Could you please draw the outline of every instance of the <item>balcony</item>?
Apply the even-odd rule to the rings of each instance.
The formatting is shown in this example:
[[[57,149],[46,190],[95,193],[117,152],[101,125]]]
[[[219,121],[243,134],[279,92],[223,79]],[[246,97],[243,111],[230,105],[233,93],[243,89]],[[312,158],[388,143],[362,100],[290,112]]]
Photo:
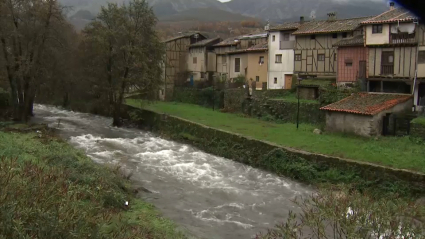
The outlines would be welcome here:
[[[391,34],[390,37],[390,43],[393,44],[416,44],[417,42],[416,36],[415,33],[411,34],[405,33],[399,33],[397,34]]]
[[[295,41],[280,41],[280,50],[293,49],[295,48]]]
[[[381,75],[394,75],[394,65],[392,64],[382,64],[381,67]]]

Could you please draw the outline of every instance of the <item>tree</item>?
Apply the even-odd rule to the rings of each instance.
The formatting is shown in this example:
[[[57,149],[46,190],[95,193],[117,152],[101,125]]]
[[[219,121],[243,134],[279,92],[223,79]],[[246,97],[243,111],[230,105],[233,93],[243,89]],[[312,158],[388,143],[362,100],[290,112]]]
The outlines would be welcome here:
[[[127,91],[135,91],[148,96],[153,96],[158,92],[161,84],[161,63],[165,54],[163,45],[160,41],[155,30],[156,18],[152,10],[145,0],[133,0],[127,5],[119,6],[111,2],[107,6],[102,8],[96,19],[83,30],[83,46],[86,59],[89,63],[86,68],[87,72],[87,76],[92,77],[97,83],[95,84],[106,100],[111,108],[113,117],[113,125],[120,126],[120,118],[121,106],[124,100],[124,96]]]
[[[2,0],[0,3],[0,52],[3,64],[0,66],[5,69],[10,86],[11,98],[15,120],[26,121],[32,113],[32,106],[39,86],[50,72],[45,71],[43,65],[44,59],[49,58],[47,54],[49,48],[52,43],[60,41],[58,37],[61,33],[63,26],[67,24],[63,15],[61,7],[58,5],[56,0]]]

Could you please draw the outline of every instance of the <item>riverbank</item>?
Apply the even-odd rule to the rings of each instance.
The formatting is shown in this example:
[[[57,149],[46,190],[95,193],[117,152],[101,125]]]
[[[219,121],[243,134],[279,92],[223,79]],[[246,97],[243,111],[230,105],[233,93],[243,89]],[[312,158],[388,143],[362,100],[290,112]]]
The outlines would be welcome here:
[[[422,159],[425,154],[425,148],[423,144],[416,143],[408,138],[384,137],[378,139],[372,138],[366,138],[349,135],[335,134],[325,133],[321,135],[312,134],[316,126],[305,124],[301,124],[298,131],[296,125],[288,123],[283,124],[279,124],[271,122],[266,122],[259,119],[245,117],[241,115],[225,113],[195,105],[170,102],[156,102],[152,104],[147,104],[141,105],[141,102],[137,100],[128,100],[127,103],[132,106],[150,110],[158,113],[172,115],[197,123],[214,128],[227,131],[260,140],[271,142],[282,146],[300,150],[364,162],[425,173],[425,160]]]
[[[348,145],[338,141],[338,137],[331,135],[315,135],[309,130],[302,129],[309,126],[302,125],[300,132],[290,128],[287,123],[281,125],[268,123],[251,118],[244,118],[238,115],[215,112],[199,107],[168,103],[159,103],[140,106],[143,110],[129,107],[128,112],[131,116],[132,122],[171,139],[191,144],[207,152],[270,171],[279,175],[289,177],[305,183],[316,185],[329,184],[333,185],[344,184],[351,188],[379,195],[396,193],[405,196],[419,196],[425,194],[425,175],[420,173],[392,168],[369,163],[316,153],[308,152],[281,145],[286,142],[309,146],[309,142],[318,149],[324,144],[333,142],[337,145],[345,145],[347,150],[351,148],[357,152],[371,143],[369,151],[373,151],[373,146],[378,145],[383,152],[371,154],[376,157],[380,156],[385,159],[382,153],[404,155],[406,150],[399,152],[388,144],[378,143],[373,144],[374,141],[355,137],[347,139]],[[325,149],[339,147],[331,145],[326,145]],[[415,150],[422,150],[418,144]],[[275,139],[274,142],[268,139]]]
[[[0,237],[9,238],[37,237],[42,238],[65,238],[69,237],[86,238],[186,238],[184,234],[178,231],[173,223],[161,217],[153,206],[139,199],[134,196],[135,191],[123,177],[119,175],[118,169],[105,167],[98,165],[80,151],[75,149],[59,138],[49,128],[42,126],[15,125],[7,123],[0,123],[0,187],[3,195],[0,199]]]

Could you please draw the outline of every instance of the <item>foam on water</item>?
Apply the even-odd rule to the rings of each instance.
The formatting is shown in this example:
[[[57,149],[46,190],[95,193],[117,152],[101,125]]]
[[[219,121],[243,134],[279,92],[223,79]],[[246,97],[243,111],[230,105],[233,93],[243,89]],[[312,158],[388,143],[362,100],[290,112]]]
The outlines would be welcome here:
[[[290,180],[220,157],[214,156],[198,150],[190,146],[159,138],[149,133],[131,129],[125,129],[110,127],[111,119],[93,115],[67,111],[48,106],[37,105],[35,109],[51,127],[57,127],[70,142],[70,143],[83,150],[96,162],[104,164],[117,164],[128,173],[132,175],[132,180],[139,182],[156,196],[152,196],[152,202],[160,208],[164,214],[190,230],[200,237],[211,238],[248,238],[260,230],[265,230],[268,225],[272,225],[284,219],[288,211],[296,209],[292,201],[297,195],[310,194],[310,190]],[[61,124],[57,123],[60,118]]]

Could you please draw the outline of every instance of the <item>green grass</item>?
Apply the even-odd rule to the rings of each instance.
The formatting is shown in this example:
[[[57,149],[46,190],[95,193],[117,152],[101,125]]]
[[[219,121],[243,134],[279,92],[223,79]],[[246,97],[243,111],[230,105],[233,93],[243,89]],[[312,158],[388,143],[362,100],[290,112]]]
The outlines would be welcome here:
[[[413,119],[412,122],[413,123],[424,125],[425,125],[425,116],[420,116],[420,117]]]
[[[297,103],[298,101],[297,95],[292,93],[290,94],[286,94],[286,95],[281,97],[271,98],[271,100],[281,100],[286,102]],[[300,99],[300,103],[317,104],[319,104],[319,102],[315,100]]]
[[[0,134],[0,238],[123,238],[127,239],[134,238],[186,238],[182,233],[178,231],[173,223],[161,217],[153,206],[135,198],[129,187],[128,183],[119,174],[117,169],[97,165],[80,151],[73,148],[65,142],[49,135],[48,131],[44,130],[41,137],[36,133],[21,133],[26,128],[19,124],[17,127],[6,126]],[[129,201],[129,207],[124,206],[124,201]]]
[[[408,138],[395,138],[389,137],[376,139],[370,138],[366,138],[349,135],[335,134],[329,134],[317,135],[312,133],[316,126],[301,124],[299,131],[295,125],[289,123],[283,124],[279,124],[268,122],[253,118],[249,118],[234,114],[223,113],[198,106],[186,104],[169,102],[159,102],[151,104],[142,104],[137,100],[127,100],[128,104],[136,107],[140,107],[160,113],[164,113],[176,116],[212,127],[248,136],[256,139],[269,141],[280,145],[317,153],[335,156],[399,168],[425,172],[425,146],[420,144],[416,144]]]

